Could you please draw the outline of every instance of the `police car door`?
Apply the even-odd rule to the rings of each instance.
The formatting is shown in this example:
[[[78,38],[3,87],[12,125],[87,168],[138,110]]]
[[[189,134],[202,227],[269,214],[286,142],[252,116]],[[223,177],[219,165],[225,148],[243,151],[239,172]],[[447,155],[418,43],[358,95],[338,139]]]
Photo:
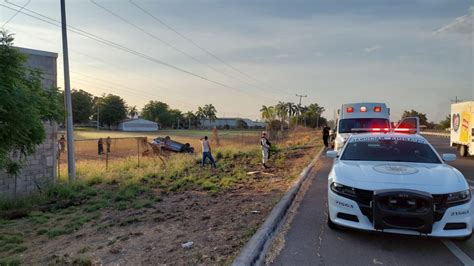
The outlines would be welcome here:
[[[403,119],[397,124],[397,125],[394,131],[397,132],[403,133],[418,134],[420,133],[420,127],[419,118],[417,117],[408,117]]]

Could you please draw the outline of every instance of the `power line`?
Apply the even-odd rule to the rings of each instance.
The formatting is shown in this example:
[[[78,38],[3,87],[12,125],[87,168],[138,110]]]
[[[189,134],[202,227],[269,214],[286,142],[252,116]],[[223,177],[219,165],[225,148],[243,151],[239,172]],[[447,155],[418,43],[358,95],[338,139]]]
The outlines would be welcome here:
[[[194,61],[205,66],[214,71],[225,76],[239,81],[246,84],[246,85],[253,86],[253,85],[241,79],[234,76],[221,71],[210,65],[203,62],[195,57],[184,51],[180,49],[168,42],[167,42],[146,30],[139,26],[133,23],[127,19],[114,12],[108,8],[98,3],[94,0],[90,0],[91,3],[125,23],[156,40],[170,48],[181,53],[190,58]],[[262,90],[258,88],[254,89]]]
[[[4,27],[10,22],[18,15],[19,11],[17,11],[2,25],[2,28],[6,28]],[[22,5],[20,11],[24,9],[31,1],[32,0],[28,0],[23,6]],[[8,0],[5,0],[5,2],[8,2]]]
[[[131,54],[142,58],[154,63],[166,66],[175,70],[195,77],[222,87],[236,91],[245,94],[243,91],[238,88],[234,87],[218,81],[213,80],[203,76],[181,68],[166,62],[124,46],[108,40],[75,27],[68,25],[68,28],[73,32],[84,37],[91,39],[109,46],[114,48]],[[57,23],[60,23],[54,19],[31,10],[24,8],[26,10],[32,13],[47,19],[40,18],[36,16],[26,13],[21,10],[15,9],[0,3],[0,6],[13,10],[25,15],[55,26],[60,27]],[[19,7],[18,5],[8,2],[6,2],[12,5]],[[52,21],[56,22],[56,23],[50,22]],[[46,19],[51,20],[47,21]]]
[[[245,76],[257,82],[260,82],[251,77],[247,74],[243,72],[226,62],[215,54],[204,48],[188,37],[181,33],[175,29],[170,25],[150,12],[140,5],[132,0],[129,0],[130,3],[159,23],[167,28],[176,34],[196,47],[205,53],[216,59],[216,60],[244,76]],[[253,85],[235,77],[231,76],[232,77],[241,81],[249,85],[253,86]],[[291,95],[291,94],[285,91],[279,90],[279,91],[285,93],[283,94]]]

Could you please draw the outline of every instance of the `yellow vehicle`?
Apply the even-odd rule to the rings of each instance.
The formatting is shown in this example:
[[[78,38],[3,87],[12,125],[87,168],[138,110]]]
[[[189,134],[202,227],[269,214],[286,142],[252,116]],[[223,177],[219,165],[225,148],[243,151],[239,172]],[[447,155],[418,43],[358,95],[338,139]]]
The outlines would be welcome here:
[[[466,102],[457,103],[451,105],[451,124],[450,143],[452,147],[457,146],[459,151],[460,156],[474,155],[474,101],[468,101]]]

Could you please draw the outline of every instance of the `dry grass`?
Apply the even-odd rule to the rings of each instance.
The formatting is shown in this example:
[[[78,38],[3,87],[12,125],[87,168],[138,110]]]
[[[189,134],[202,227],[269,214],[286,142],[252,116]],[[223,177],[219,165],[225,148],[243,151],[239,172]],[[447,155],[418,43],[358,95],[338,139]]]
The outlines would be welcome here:
[[[0,256],[5,258],[0,264],[7,262],[14,264],[21,262],[17,257],[32,248],[23,243],[22,239],[41,236],[50,240],[74,233],[95,221],[104,213],[124,213],[139,209],[145,209],[155,206],[168,196],[193,191],[211,196],[226,195],[238,187],[247,186],[256,188],[261,191],[271,190],[271,186],[261,177],[247,175],[248,171],[260,170],[260,147],[255,143],[244,145],[229,138],[228,142],[223,141],[222,146],[214,149],[213,154],[217,161],[218,168],[214,170],[208,167],[202,169],[199,165],[200,154],[170,154],[165,162],[153,157],[141,158],[139,166],[136,157],[122,158],[110,161],[109,170],[105,169],[104,160],[85,160],[77,162],[77,182],[67,183],[67,177],[63,175],[59,183],[45,189],[39,197],[24,200],[19,204],[14,204],[10,201],[0,201],[0,233],[8,232],[12,234],[7,238],[0,238]],[[321,144],[314,131],[294,132],[290,138],[279,143],[272,158],[273,171],[277,172],[284,177],[280,181],[283,187],[287,187],[311,158],[312,154],[308,153],[292,167],[287,167],[287,161],[291,156],[294,160],[295,151],[309,145]],[[26,218],[17,220],[7,220],[5,215],[13,211],[21,210]],[[28,223],[28,231],[12,231],[11,228],[23,228]],[[125,226],[128,220],[123,218],[117,226]],[[67,169],[62,165],[61,172],[66,173]]]

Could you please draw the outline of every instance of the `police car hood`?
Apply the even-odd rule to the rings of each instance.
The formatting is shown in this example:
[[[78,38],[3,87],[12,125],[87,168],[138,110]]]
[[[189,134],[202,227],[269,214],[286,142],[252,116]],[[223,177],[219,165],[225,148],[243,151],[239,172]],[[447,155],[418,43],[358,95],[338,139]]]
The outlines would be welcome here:
[[[335,163],[333,170],[334,181],[345,185],[361,189],[373,190],[384,189],[394,189],[398,188],[419,190],[435,194],[466,190],[468,186],[464,178],[460,172],[449,165],[443,164],[417,163],[393,162],[355,161],[346,161],[340,160]]]

